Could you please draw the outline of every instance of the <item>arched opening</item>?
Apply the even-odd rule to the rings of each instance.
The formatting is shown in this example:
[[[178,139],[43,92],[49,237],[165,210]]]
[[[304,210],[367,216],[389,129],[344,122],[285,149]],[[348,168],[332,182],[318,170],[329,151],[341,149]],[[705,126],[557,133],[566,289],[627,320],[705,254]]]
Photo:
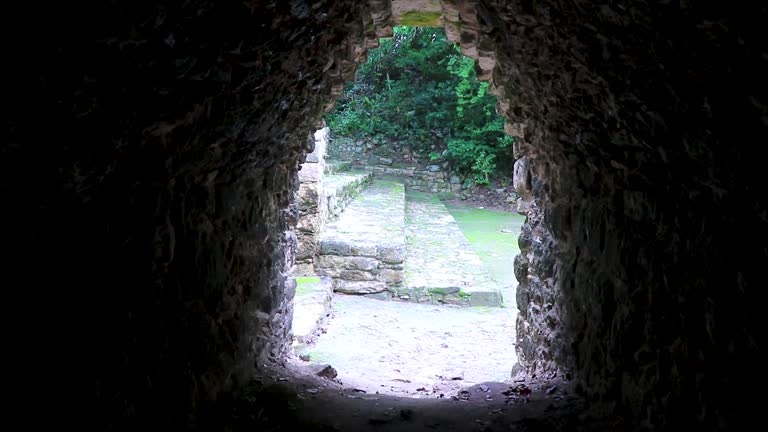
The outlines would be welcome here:
[[[306,135],[354,72],[355,62],[388,31],[395,2],[197,2],[145,5],[119,0],[103,6],[55,4],[33,10],[14,10],[12,28],[20,37],[8,50],[15,63],[7,91],[7,143],[3,149],[2,190],[12,204],[8,213],[9,280],[26,282],[19,292],[50,293],[57,302],[55,327],[71,336],[58,351],[67,370],[70,388],[80,388],[85,376],[88,395],[69,414],[93,420],[102,428],[135,428],[148,425],[192,426],[233,415],[227,404],[235,399],[239,421],[287,421],[265,391],[242,396],[250,378],[287,353],[293,285],[287,280],[295,242],[290,233],[297,214],[290,205],[300,156],[307,147]],[[532,349],[524,364],[527,372],[575,379],[592,413],[619,415],[630,428],[661,429],[683,426],[702,430],[738,428],[760,413],[750,393],[760,352],[757,293],[766,256],[766,196],[757,144],[766,138],[764,27],[766,11],[759,5],[644,2],[629,5],[547,2],[439,2],[463,49],[476,52],[481,70],[492,80],[513,135],[520,136],[530,178],[529,247],[518,264],[529,303],[527,329]],[[729,228],[747,231],[752,241],[744,243]],[[403,422],[423,412],[402,412]],[[537,420],[554,417],[542,408]],[[501,416],[500,426],[515,419]]]
[[[464,56],[439,27],[399,26],[392,37],[380,40],[380,47],[368,51],[368,60],[360,66],[354,82],[348,82],[335,110],[325,116],[328,126],[314,133],[314,148],[299,169],[296,277],[293,324],[293,352],[302,360],[336,374],[335,380],[363,391],[413,397],[449,397],[475,384],[511,382],[515,363],[516,278],[511,264],[519,251],[517,239],[524,217],[516,212],[519,203],[512,180],[514,138],[506,135],[503,118],[496,113],[497,99],[488,93],[489,85],[476,79],[474,60]]]

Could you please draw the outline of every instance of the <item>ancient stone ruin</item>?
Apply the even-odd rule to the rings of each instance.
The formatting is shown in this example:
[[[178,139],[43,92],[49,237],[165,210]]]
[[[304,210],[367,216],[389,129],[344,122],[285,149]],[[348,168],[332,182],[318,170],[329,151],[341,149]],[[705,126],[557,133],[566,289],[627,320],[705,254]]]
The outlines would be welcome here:
[[[417,191],[421,188],[409,181],[411,177],[383,173],[370,166],[358,165],[349,160],[343,161],[326,159],[325,152],[335,156],[350,156],[347,152],[336,149],[339,143],[328,144],[328,127],[314,132],[314,148],[299,169],[300,186],[298,193],[299,215],[297,226],[298,243],[295,274],[300,277],[330,277],[332,290],[340,293],[364,295],[377,298],[476,306],[499,306],[502,302],[501,293],[444,205],[430,195],[406,198],[406,188]],[[326,313],[323,308],[315,321],[319,323]],[[325,296],[317,300],[324,304]]]
[[[768,195],[762,148],[768,137],[766,9],[761,2],[637,2],[452,0],[407,2],[394,0],[113,2],[12,2],[6,10],[5,128],[0,187],[4,197],[5,292],[31,297],[7,304],[26,313],[14,322],[27,330],[20,338],[41,352],[13,351],[47,364],[22,378],[50,377],[43,389],[68,393],[37,405],[39,411],[62,408],[66,415],[34,415],[97,429],[215,429],[224,421],[290,423],[301,413],[283,413],[288,405],[256,379],[290,353],[297,240],[299,168],[311,146],[308,139],[367,53],[404,17],[425,9],[478,65],[480,75],[491,82],[511,134],[519,137],[519,187],[529,219],[516,265],[520,277],[518,339],[522,374],[568,381],[584,403],[572,421],[590,425],[581,414],[610,420],[608,430],[748,430],[760,421],[762,332],[760,323],[768,241]],[[553,415],[542,408],[520,421],[518,429],[530,429]],[[348,404],[366,402],[349,398],[323,408],[341,418]],[[411,410],[397,416],[404,424],[424,413]]]
[[[348,170],[350,164],[327,164],[325,156],[329,131],[326,126],[313,133],[313,149],[307,156],[299,171],[300,184],[297,197],[299,216],[296,228],[298,244],[295,261],[298,267],[296,274],[300,276],[306,276],[315,274],[315,258],[319,250],[319,236],[330,220],[338,217],[349,202],[372,179],[372,173],[360,170],[352,171]]]
[[[459,191],[461,187],[461,181],[458,176],[450,172],[448,162],[443,157],[433,160],[420,159],[414,150],[402,143],[394,143],[374,142],[343,137],[335,137],[330,148],[330,156],[336,159],[346,160],[355,165],[369,169],[377,176],[389,176],[398,178],[404,185],[410,189],[423,192],[440,193]]]

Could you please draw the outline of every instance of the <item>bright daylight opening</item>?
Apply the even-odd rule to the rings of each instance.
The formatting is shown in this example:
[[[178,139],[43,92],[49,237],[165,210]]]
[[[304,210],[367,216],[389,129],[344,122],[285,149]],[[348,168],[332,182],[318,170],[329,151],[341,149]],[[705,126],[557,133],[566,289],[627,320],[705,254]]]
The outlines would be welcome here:
[[[328,126],[315,132],[315,148],[302,166],[300,173],[298,240],[294,321],[294,349],[296,356],[316,369],[319,374],[366,392],[437,398],[459,393],[462,388],[492,382],[509,382],[517,358],[514,343],[517,311],[513,259],[519,252],[517,240],[524,217],[517,213],[518,197],[512,187],[513,139],[504,132],[504,121],[496,112],[496,98],[489,93],[489,85],[476,79],[475,61],[463,55],[440,28],[396,26],[393,37],[381,40],[380,48],[369,51],[368,58],[326,119]]]

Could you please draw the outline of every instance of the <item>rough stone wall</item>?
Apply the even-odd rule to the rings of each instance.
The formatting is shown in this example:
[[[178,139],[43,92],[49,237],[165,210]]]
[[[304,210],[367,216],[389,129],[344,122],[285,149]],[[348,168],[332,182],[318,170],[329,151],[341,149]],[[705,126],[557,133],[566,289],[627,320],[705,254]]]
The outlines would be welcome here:
[[[756,403],[748,395],[759,350],[756,292],[762,284],[755,261],[766,262],[766,182],[759,178],[760,167],[753,142],[766,142],[766,59],[763,53],[765,7],[726,3],[713,6],[683,2],[590,3],[481,1],[476,3],[478,38],[462,23],[460,38],[496,45],[493,88],[500,96],[500,107],[521,139],[520,151],[528,157],[532,192],[526,232],[522,237],[525,288],[520,297],[527,314],[521,323],[530,327],[520,343],[526,367],[543,372],[573,372],[594,407],[610,409],[637,425],[650,429],[671,429],[682,424],[701,431],[745,425]],[[553,301],[559,318],[540,306]],[[736,227],[750,239],[745,245],[732,230]],[[554,285],[544,282],[554,274]],[[534,309],[543,316],[530,318]],[[550,250],[556,259],[545,259]]]
[[[350,161],[356,166],[372,170],[376,176],[397,177],[411,190],[435,193],[457,191],[461,188],[461,179],[450,172],[450,166],[443,156],[433,160],[421,156],[407,144],[386,142],[374,139],[368,140],[360,140],[344,137],[334,137],[329,146],[329,156],[341,160]],[[432,150],[445,154],[446,150],[435,145]]]
[[[287,277],[297,244],[292,229],[299,210],[289,204],[298,186],[296,174],[302,153],[309,150],[306,138],[369,48],[388,32],[389,7],[386,1],[281,2],[161,1],[149,3],[117,0],[99,4],[83,3],[21,4],[6,11],[13,19],[5,29],[20,35],[5,52],[16,64],[4,84],[7,132],[2,152],[1,190],[13,212],[4,228],[15,227],[2,242],[12,253],[9,280],[24,281],[24,291],[57,304],[52,324],[62,336],[49,344],[43,357],[55,356],[61,388],[84,389],[87,396],[67,413],[98,423],[98,429],[117,428],[133,429],[141,424],[167,430],[195,424],[200,408],[246,381],[256,368],[287,353],[293,288]]]
[[[56,352],[63,388],[86,388],[89,395],[76,411],[105,426],[168,426],[245,379],[256,363],[284,351],[291,287],[284,282],[296,243],[289,230],[298,212],[288,204],[297,186],[295,174],[308,132],[354,72],[354,66],[388,29],[389,2],[231,2],[144,3],[115,0],[107,4],[19,3],[7,28],[19,36],[5,53],[13,62],[4,92],[7,132],[2,154],[1,190],[6,201],[7,280],[25,282],[16,290],[56,303],[55,329],[67,337],[53,340],[45,355]],[[542,214],[535,231],[553,234],[560,342],[552,345],[555,360],[579,379],[589,400],[616,410],[634,423],[658,430],[685,422],[697,430],[735,428],[753,420],[760,411],[753,390],[762,388],[758,293],[764,286],[768,198],[760,153],[768,137],[765,40],[766,9],[759,3],[497,1],[443,1],[443,8],[465,52],[477,54],[484,76],[492,76],[502,112],[520,129],[521,145],[540,186],[533,185],[534,203]]]
[[[516,351],[519,361],[514,373],[523,372],[525,376],[536,378],[552,378],[564,372],[557,360],[559,350],[563,349],[560,331],[562,331],[562,305],[560,301],[559,288],[555,282],[555,242],[550,233],[543,224],[544,212],[534,197],[544,195],[533,186],[541,187],[541,180],[535,177],[531,171],[531,160],[524,156],[516,161],[514,169],[513,186],[520,197],[517,202],[517,211],[527,217],[518,239],[520,250],[513,263],[516,277],[519,282],[516,293],[516,300],[519,311],[516,326]]]
[[[318,237],[329,217],[328,201],[323,186],[323,180],[325,168],[325,155],[329,130],[326,126],[314,132],[312,139],[313,144],[313,150],[307,154],[304,162],[300,167],[298,175],[300,184],[296,199],[298,204],[299,216],[296,228],[297,246],[295,261],[296,267],[295,274],[299,276],[308,276],[314,274],[314,261],[318,251]]]

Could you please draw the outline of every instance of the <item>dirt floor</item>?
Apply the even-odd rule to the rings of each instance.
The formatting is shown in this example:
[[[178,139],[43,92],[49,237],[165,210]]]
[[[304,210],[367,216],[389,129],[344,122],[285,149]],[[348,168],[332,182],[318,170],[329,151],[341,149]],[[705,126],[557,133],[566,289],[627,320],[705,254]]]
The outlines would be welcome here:
[[[228,412],[222,414],[229,420],[224,430],[295,431],[472,431],[485,432],[508,431],[618,431],[617,426],[603,420],[598,421],[585,415],[583,402],[572,392],[570,384],[562,381],[497,383],[490,382],[459,389],[456,393],[439,397],[418,399],[370,393],[339,384],[332,379],[319,377],[300,362],[288,362],[284,367],[266,370],[252,381],[248,392],[227,406]]]
[[[511,375],[511,368],[516,362],[514,343],[516,308],[514,297],[515,284],[511,263],[516,250],[516,237],[522,217],[476,208],[477,204],[458,201],[446,204],[498,283],[504,287],[505,307],[464,307],[381,300],[335,294],[333,315],[315,344],[277,365],[264,365],[248,387],[248,391],[224,406],[221,416],[227,420],[223,430],[302,431],[575,431],[619,430],[616,424],[586,418],[582,401],[573,391],[573,384],[562,380],[528,381]]]
[[[515,351],[515,324],[517,310],[514,292],[517,284],[511,263],[518,252],[517,238],[523,218],[517,214],[482,209],[460,202],[448,203],[448,209],[475,251],[480,255],[483,264],[503,292],[504,307],[465,307],[396,301],[387,301],[340,294],[334,296],[331,318],[322,329],[322,333],[314,344],[296,354],[305,361],[318,366],[329,365],[337,372],[336,380],[347,386],[373,393],[396,395],[415,398],[433,398],[457,393],[459,389],[484,382],[510,383],[512,367],[518,362]],[[432,270],[439,272],[451,272],[448,268]]]
[[[514,344],[515,310],[508,308],[484,307],[464,307],[381,300],[336,294],[333,303],[333,317],[318,340],[302,357],[312,363],[330,365],[338,371],[338,379],[346,385],[373,393],[390,394],[421,398],[432,398],[455,393],[463,387],[487,381],[504,381],[510,379],[512,366],[516,363]]]

